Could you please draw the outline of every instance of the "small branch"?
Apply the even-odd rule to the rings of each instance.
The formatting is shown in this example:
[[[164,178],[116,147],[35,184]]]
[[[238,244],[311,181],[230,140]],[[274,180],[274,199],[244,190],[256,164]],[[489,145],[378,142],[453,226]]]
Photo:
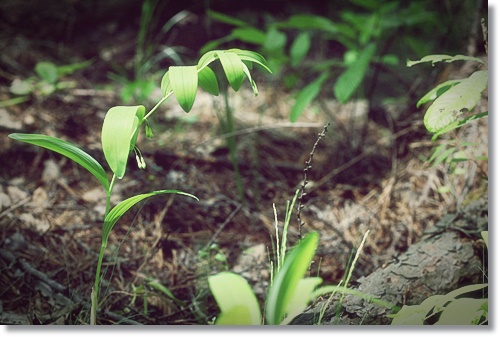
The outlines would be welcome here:
[[[308,159],[305,163],[306,164],[304,170],[303,169],[304,174],[302,183],[299,189],[299,194],[297,206],[297,218],[299,226],[299,234],[298,232],[299,239],[302,239],[302,235],[301,230],[304,224],[301,218],[301,213],[304,206],[302,202],[303,198],[307,193],[305,192],[305,188],[308,182],[307,175],[309,171],[312,167],[311,165],[315,150],[318,145],[320,141],[326,134],[328,127],[331,123],[327,123],[324,127],[321,133],[319,133],[316,141],[313,146]]]

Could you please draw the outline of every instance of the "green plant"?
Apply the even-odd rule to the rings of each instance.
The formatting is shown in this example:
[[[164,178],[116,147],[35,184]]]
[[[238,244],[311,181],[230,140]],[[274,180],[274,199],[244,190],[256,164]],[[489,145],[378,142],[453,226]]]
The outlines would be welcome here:
[[[109,78],[123,86],[120,92],[121,100],[128,104],[132,102],[141,102],[147,99],[152,93],[157,86],[155,76],[148,76],[161,62],[167,59],[173,61],[177,65],[183,64],[180,54],[186,49],[179,46],[170,46],[166,37],[172,28],[188,16],[190,12],[184,11],[179,12],[162,25],[158,32],[153,35],[154,31],[159,24],[159,15],[168,3],[168,1],[153,0],[143,0],[141,6],[141,12],[134,53],[134,58],[132,62],[123,66],[112,63],[111,64],[115,72],[109,74]]]
[[[76,82],[72,81],[62,80],[63,77],[90,66],[93,61],[91,60],[81,62],[62,66],[58,66],[51,62],[38,62],[34,68],[36,75],[23,80],[19,79],[15,79],[10,86],[11,93],[22,96],[35,95],[48,96],[55,92],[55,91],[74,87]]]
[[[342,103],[349,101],[356,93],[371,99],[373,87],[378,78],[379,70],[386,66],[396,66],[400,61],[395,53],[389,53],[389,49],[396,39],[399,46],[406,45],[421,51],[429,42],[421,43],[418,39],[407,37],[402,33],[405,28],[411,28],[424,23],[437,22],[438,17],[427,9],[424,1],[407,5],[395,0],[378,1],[360,0],[351,0],[349,4],[343,7],[339,12],[339,17],[334,19],[318,15],[306,14],[296,14],[283,21],[271,20],[263,30],[253,26],[244,21],[213,11],[208,11],[208,16],[212,19],[235,27],[227,36],[208,42],[199,52],[214,48],[218,45],[236,40],[259,47],[259,52],[265,56],[274,72],[283,71],[283,82],[289,89],[301,85],[296,95],[296,100],[290,112],[290,119],[293,123],[300,117],[305,108],[315,100],[325,86],[331,86],[335,98]],[[325,45],[332,42],[339,43],[343,51],[343,56],[322,55],[325,60],[308,60],[307,56],[313,50],[318,54],[324,54]],[[373,83],[364,85],[364,78],[370,75]],[[370,73],[370,65],[376,65],[374,72]],[[305,80],[307,84],[299,84],[300,79]]]
[[[479,118],[487,117],[488,112],[471,113],[473,109],[481,98],[481,93],[486,89],[488,82],[488,70],[477,70],[467,78],[447,81],[440,84],[435,87],[423,96],[417,103],[417,107],[432,101],[424,116],[424,124],[427,130],[433,134],[433,140],[443,134],[467,124]],[[410,67],[420,63],[429,62],[433,65],[438,62],[470,61],[477,62],[479,67],[486,66],[484,61],[475,57],[460,55],[453,56],[445,55],[428,55],[417,61],[407,61],[407,66]]]
[[[209,65],[216,60],[220,61],[231,87],[236,91],[240,88],[245,78],[248,78],[256,96],[258,92],[257,87],[251,76],[249,68],[255,63],[270,71],[265,60],[260,54],[245,50],[232,49],[206,52],[195,66],[171,66],[164,75],[161,82],[161,89],[163,96],[157,104],[147,113],[144,105],[132,106],[118,106],[110,108],[104,118],[101,135],[102,147],[106,161],[112,172],[112,177],[110,181],[106,172],[99,162],[76,146],[63,140],[45,135],[16,133],[8,135],[10,138],[51,150],[67,157],[83,167],[88,171],[100,182],[106,193],[106,203],[100,251],[96,269],[94,285],[92,289],[92,301],[91,324],[95,324],[98,304],[98,296],[101,273],[101,267],[111,230],[123,214],[139,202],[153,196],[164,194],[178,194],[198,199],[190,194],[176,190],[160,190],[132,196],[111,208],[110,200],[116,179],[121,179],[125,176],[129,155],[134,152],[139,168],[145,169],[146,165],[145,161],[136,144],[140,130],[143,126],[147,138],[154,137],[147,119],[173,94],[180,106],[187,112],[191,110],[199,86],[214,95],[219,95],[218,82]]]
[[[482,284],[468,285],[453,291],[445,295],[436,295],[426,298],[420,305],[404,306],[398,313],[388,316],[393,319],[391,325],[425,325],[429,324],[440,325],[482,325],[488,323],[488,298],[484,290],[488,286],[487,282]],[[481,233],[487,249],[488,245],[488,232]],[[472,295],[479,292],[479,296]]]

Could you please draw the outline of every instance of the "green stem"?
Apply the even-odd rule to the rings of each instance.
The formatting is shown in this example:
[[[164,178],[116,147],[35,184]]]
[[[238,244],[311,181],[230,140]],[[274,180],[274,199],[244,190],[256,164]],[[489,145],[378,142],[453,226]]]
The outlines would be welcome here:
[[[95,276],[94,285],[92,293],[93,299],[92,297],[91,320],[90,319],[91,325],[96,325],[96,320],[98,304],[99,285],[100,279],[101,268],[104,254],[107,246],[107,237],[105,240],[104,236],[101,240],[101,245]],[[106,207],[104,219],[108,215],[111,206],[110,204],[110,200],[115,181],[116,181],[116,176],[114,173],[108,189],[106,192],[107,196],[106,197]]]
[[[144,120],[146,120],[152,113],[156,111],[158,107],[168,99],[173,93],[173,91],[171,91],[167,93],[154,107],[145,115]]]

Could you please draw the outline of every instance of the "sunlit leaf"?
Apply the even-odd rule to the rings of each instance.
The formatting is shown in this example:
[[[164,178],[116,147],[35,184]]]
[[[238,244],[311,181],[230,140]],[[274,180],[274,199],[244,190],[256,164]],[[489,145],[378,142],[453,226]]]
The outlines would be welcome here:
[[[102,245],[105,246],[106,245],[111,231],[114,226],[121,216],[127,212],[131,208],[139,202],[147,198],[158,195],[163,194],[177,194],[187,196],[199,200],[195,196],[181,191],[175,190],[159,190],[143,194],[137,195],[124,200],[118,204],[106,215],[103,226],[102,231]]]
[[[109,109],[104,120],[101,134],[103,151],[107,162],[114,174],[120,179],[124,176],[129,155],[135,145],[139,130],[139,126],[142,124],[145,113],[145,107],[141,105],[137,106],[119,106]]]
[[[91,156],[71,143],[65,141],[54,137],[37,134],[28,134],[14,133],[9,135],[9,138],[23,142],[39,146],[58,153],[65,156],[82,166],[93,175],[103,186],[106,191],[109,189],[109,180],[102,166]]]
[[[243,64],[239,56],[232,52],[221,52],[223,51],[217,53],[229,83],[233,90],[238,91],[244,79],[245,75],[243,68]]]
[[[161,90],[162,94],[164,97],[168,95],[167,94],[172,92],[172,87],[171,85],[169,71],[167,71],[162,78],[161,83]]]
[[[489,116],[487,111],[485,112],[478,113],[458,120],[450,124],[443,128],[438,131],[433,135],[432,140],[435,140],[440,135],[448,132],[452,130],[463,126],[475,120]]]
[[[446,55],[428,55],[420,59],[415,61],[407,60],[407,67],[411,67],[417,64],[428,62],[431,62],[433,66],[436,62],[446,62],[448,63],[456,61],[473,61],[478,62],[484,65],[485,65],[484,61],[478,58],[469,56],[459,55],[454,56]]]
[[[279,273],[276,275],[272,285],[269,289],[266,304],[266,320],[268,324],[273,325],[280,324],[285,317],[290,304],[293,302],[293,297],[300,282],[309,267],[316,250],[319,236],[317,232],[311,232],[296,246],[287,254],[285,261]]]
[[[268,65],[266,60],[263,56],[258,53],[252,51],[237,49],[229,49],[228,52],[232,52],[238,55],[242,61],[248,61],[259,64],[261,66],[270,73],[272,73],[272,72]]]
[[[371,43],[364,48],[361,52],[357,60],[348,66],[348,67],[338,78],[334,86],[334,92],[335,96],[340,103],[346,103],[362,83],[371,60],[375,52],[375,44]]]
[[[219,94],[219,89],[218,82],[216,76],[212,70],[212,69],[208,67],[203,67],[198,73],[198,79],[200,87],[201,87],[208,92],[213,95],[218,96]]]
[[[171,66],[169,69],[170,84],[172,87],[175,96],[179,104],[185,112],[189,112],[193,105],[195,100],[198,87],[198,70],[197,66]]]
[[[290,117],[290,121],[293,122],[297,121],[300,116],[304,110],[318,95],[320,91],[323,84],[329,76],[327,72],[323,73],[315,80],[302,89],[297,96],[296,100],[291,110]]]
[[[447,91],[454,86],[458,84],[463,80],[461,79],[457,80],[452,80],[446,81],[438,85],[431,90],[427,93],[417,102],[416,106],[419,107],[423,104],[427,103],[427,102],[435,100],[435,99],[443,94]]]
[[[488,71],[477,71],[468,78],[463,80],[458,84],[447,91],[436,99],[426,112],[424,116],[424,126],[431,132],[436,132],[459,119],[463,109],[472,110],[480,99],[482,90],[485,90],[488,83]]]
[[[208,277],[208,281],[210,289],[222,313],[217,317],[216,324],[221,325],[261,325],[261,315],[258,302],[249,284],[240,276],[236,274],[228,272],[222,272]]]

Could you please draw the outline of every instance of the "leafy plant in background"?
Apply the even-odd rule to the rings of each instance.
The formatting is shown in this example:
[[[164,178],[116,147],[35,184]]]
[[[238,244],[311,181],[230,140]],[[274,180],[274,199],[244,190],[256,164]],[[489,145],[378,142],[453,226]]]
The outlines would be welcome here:
[[[394,319],[390,325],[425,325],[429,324],[440,325],[479,325],[488,324],[488,298],[485,292],[485,288],[489,285],[485,282],[484,284],[468,285],[453,291],[445,295],[439,295],[431,296],[423,301],[420,305],[404,306],[398,313],[388,316]],[[488,245],[488,232],[481,233],[487,249]],[[472,294],[480,292],[479,298]]]
[[[404,35],[399,31],[404,27],[412,27],[423,23],[436,22],[437,16],[427,10],[425,2],[412,2],[405,9],[400,1],[391,0],[385,1],[351,0],[352,4],[356,6],[356,10],[343,9],[337,22],[326,17],[309,14],[299,14],[291,16],[288,20],[268,23],[264,31],[252,26],[246,22],[214,11],[208,11],[208,16],[215,20],[235,27],[230,34],[219,39],[208,42],[200,51],[214,48],[218,45],[236,40],[260,47],[259,51],[267,58],[271,68],[276,72],[285,69],[283,76],[284,83],[289,88],[295,87],[299,79],[312,79],[298,91],[289,117],[292,122],[297,121],[304,109],[317,98],[323,87],[332,85],[332,92],[339,103],[345,103],[362,90],[362,85],[372,63],[380,65],[395,66],[400,62],[395,54],[387,54],[388,49],[398,35]],[[345,50],[342,60],[326,55],[327,60],[308,62],[307,55],[315,46],[315,37],[324,45],[333,40],[341,44]],[[399,45],[406,44],[421,51],[424,44],[414,38],[405,36]],[[324,48],[320,47],[314,51],[319,54]],[[372,73],[372,78],[375,82],[378,76]],[[294,40],[288,43],[290,37]]]
[[[467,78],[446,81],[438,85],[425,94],[417,103],[417,108],[430,103],[423,118],[426,129],[433,134],[432,138],[433,142],[439,137],[478,119],[488,117],[488,111],[473,112],[473,111],[481,97],[482,92],[487,88],[488,80],[488,70],[477,70]],[[461,141],[457,139],[444,142],[443,144],[436,145],[432,154],[428,160],[435,166],[442,163],[450,165],[451,172],[455,174],[465,174],[464,170],[456,167],[459,162],[471,160],[488,160],[486,156],[471,157],[466,148],[476,145],[470,142]],[[452,56],[446,55],[428,55],[417,61],[407,61],[407,67],[430,61],[432,65],[438,62],[444,62],[449,63],[457,61],[468,61],[477,62],[478,67],[487,67],[484,61],[479,58],[461,55]],[[452,186],[443,186],[439,192],[447,192],[451,190]]]
[[[305,277],[316,251],[319,239],[318,233],[310,232],[294,247],[287,252],[287,234],[293,208],[298,195],[298,190],[291,203],[287,203],[286,215],[281,240],[278,233],[278,222],[275,208],[276,235],[275,260],[271,264],[271,275],[270,284],[265,301],[265,319],[263,319],[257,298],[252,289],[245,279],[239,275],[231,272],[223,272],[213,275],[208,278],[210,289],[221,311],[214,323],[218,325],[260,325],[265,323],[269,325],[284,325],[290,323],[296,316],[304,311],[309,303],[319,297],[329,293],[332,297],[335,293],[349,293],[361,297],[378,304],[395,310],[399,309],[390,304],[363,294],[357,291],[346,288],[369,231],[365,234],[343,285],[318,287],[322,282],[321,277]],[[321,314],[317,322],[321,323]]]
[[[152,34],[158,24],[159,16],[165,6],[168,5],[168,1],[152,0],[142,0],[141,13],[134,54],[134,58],[131,64],[123,67],[121,67],[115,64],[111,64],[116,73],[110,73],[109,77],[113,80],[123,85],[120,95],[122,100],[127,104],[134,101],[139,102],[146,100],[157,87],[155,77],[147,75],[161,62],[167,59],[171,60],[177,65],[183,64],[180,54],[186,49],[180,46],[170,46],[168,41],[165,42],[165,38],[173,27],[186,18],[190,14],[186,11],[181,11],[175,15],[162,25],[158,33]]]
[[[145,161],[136,144],[140,131],[144,127],[146,137],[152,138],[153,134],[147,119],[157,110],[160,105],[173,95],[184,111],[189,112],[193,106],[199,86],[213,95],[218,95],[219,91],[218,81],[213,71],[209,66],[212,62],[219,60],[231,87],[236,91],[240,88],[245,78],[248,78],[256,96],[258,93],[257,86],[249,72],[254,62],[270,72],[265,59],[259,54],[251,51],[236,49],[211,51],[202,56],[196,66],[171,66],[161,79],[161,89],[163,97],[148,113],[144,105],[132,106],[118,106],[110,108],[106,114],[103,123],[101,137],[102,147],[106,161],[113,173],[110,181],[104,168],[95,159],[75,145],[57,138],[38,134],[22,134],[18,133],[10,134],[10,138],[51,150],[67,157],[83,167],[93,175],[102,185],[106,193],[106,203],[100,251],[96,269],[94,286],[92,290],[92,297],[91,324],[95,324],[98,305],[98,296],[101,273],[101,267],[111,230],[123,214],[139,202],[153,196],[165,194],[177,194],[197,198],[190,194],[176,190],[160,190],[132,196],[111,208],[110,200],[116,179],[122,179],[125,175],[130,154],[134,152],[139,168],[144,169],[146,165]]]
[[[21,97],[18,97],[12,100],[12,104],[16,104],[28,100],[31,95],[46,97],[59,90],[75,87],[75,82],[71,81],[63,80],[64,77],[91,65],[92,60],[88,60],[81,62],[62,66],[58,66],[51,62],[39,62],[35,65],[34,70],[36,76],[29,77],[25,79],[15,79],[10,86],[10,92]]]

